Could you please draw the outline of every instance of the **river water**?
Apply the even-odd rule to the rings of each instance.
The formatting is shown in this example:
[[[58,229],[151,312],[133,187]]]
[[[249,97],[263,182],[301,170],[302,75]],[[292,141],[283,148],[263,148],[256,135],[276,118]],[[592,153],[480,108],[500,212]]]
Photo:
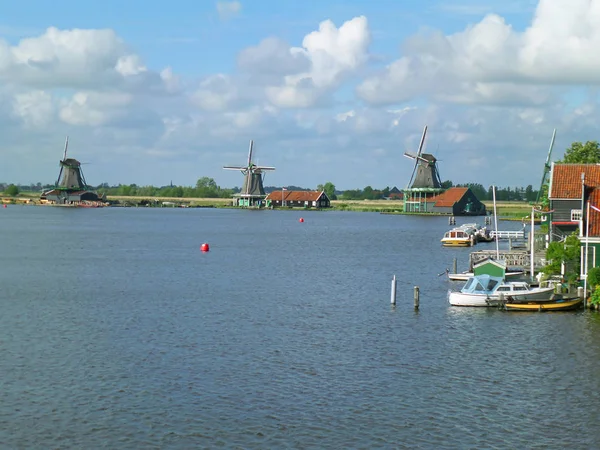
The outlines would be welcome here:
[[[439,240],[448,228],[447,218],[384,215],[372,213],[121,208],[83,209],[13,206],[0,210],[0,444],[1,448],[111,449],[272,448],[582,448],[599,448],[600,316],[595,312],[521,313],[450,307],[445,297],[450,284],[441,274],[457,256],[460,270],[466,269],[470,249],[442,249]],[[394,273],[398,279],[398,306],[390,306],[390,283]],[[420,310],[413,310],[413,286],[421,287]],[[199,252],[202,242],[210,243],[210,253]],[[515,224],[500,222],[500,229],[514,229]]]

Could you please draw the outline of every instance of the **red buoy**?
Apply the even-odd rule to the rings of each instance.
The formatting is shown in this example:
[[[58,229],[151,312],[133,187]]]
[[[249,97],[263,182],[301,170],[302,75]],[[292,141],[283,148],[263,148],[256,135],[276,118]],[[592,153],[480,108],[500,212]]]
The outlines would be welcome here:
[[[300,221],[301,223],[305,221],[304,220],[302,217],[299,219],[299,223]]]
[[[5,208],[7,208],[7,205],[5,204],[2,206]]]
[[[200,246],[200,250],[203,252],[207,252],[209,251],[209,247],[208,243],[204,243]]]

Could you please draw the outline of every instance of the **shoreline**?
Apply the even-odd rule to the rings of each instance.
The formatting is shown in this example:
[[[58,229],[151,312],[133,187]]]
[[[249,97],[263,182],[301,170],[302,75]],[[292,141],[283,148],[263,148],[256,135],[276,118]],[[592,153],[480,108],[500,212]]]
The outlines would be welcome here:
[[[141,207],[164,208],[211,208],[244,209],[233,205],[230,198],[191,198],[157,197],[108,196],[107,200],[110,204],[104,207]],[[436,217],[443,216],[452,217],[448,214],[403,212],[403,200],[332,200],[330,208],[299,208],[289,207],[284,209],[292,211],[341,211],[364,212],[375,212],[388,215],[406,215]],[[531,205],[526,202],[497,202],[496,207],[499,220],[522,221],[531,215]],[[24,195],[15,197],[0,196],[1,203],[9,205],[13,204],[43,206],[65,206],[63,205],[54,205],[40,204],[38,197]],[[489,212],[493,206],[490,201],[483,201]],[[454,216],[458,217],[472,217],[474,221],[483,216]]]

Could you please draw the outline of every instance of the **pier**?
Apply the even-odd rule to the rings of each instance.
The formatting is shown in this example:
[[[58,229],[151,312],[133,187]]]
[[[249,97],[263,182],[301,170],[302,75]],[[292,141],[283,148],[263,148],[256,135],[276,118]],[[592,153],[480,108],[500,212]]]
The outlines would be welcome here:
[[[515,231],[510,231],[490,230],[490,236],[493,240],[497,235],[499,240],[505,240],[512,239],[517,240],[521,239],[521,240],[525,239],[525,230]]]
[[[478,263],[488,258],[505,260],[507,269],[511,270],[520,269],[529,273],[531,270],[531,252],[529,242],[525,245],[520,245],[506,249],[499,249],[497,255],[496,250],[489,249],[471,252],[469,258],[469,271],[473,272],[473,266]],[[537,272],[546,265],[544,241],[536,236],[534,259],[534,270]]]

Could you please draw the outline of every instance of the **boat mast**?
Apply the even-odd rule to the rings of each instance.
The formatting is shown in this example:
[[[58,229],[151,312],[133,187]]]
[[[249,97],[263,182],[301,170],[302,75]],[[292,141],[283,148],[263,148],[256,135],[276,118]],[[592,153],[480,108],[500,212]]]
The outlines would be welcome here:
[[[492,186],[493,196],[494,221],[495,222],[494,227],[495,225],[495,232],[494,237],[495,235],[496,251],[496,257],[498,261],[500,259],[499,252],[499,245],[498,228],[497,221],[496,200],[496,190],[495,186]]]

